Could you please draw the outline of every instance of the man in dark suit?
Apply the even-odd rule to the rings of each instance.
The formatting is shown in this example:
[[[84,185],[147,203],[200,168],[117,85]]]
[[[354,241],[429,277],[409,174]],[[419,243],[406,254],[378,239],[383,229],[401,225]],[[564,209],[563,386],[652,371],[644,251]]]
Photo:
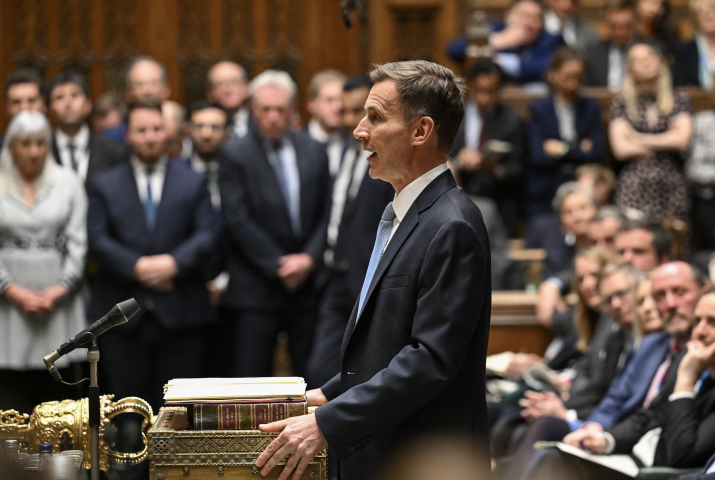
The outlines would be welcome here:
[[[228,288],[224,296],[224,306],[233,309],[236,326],[233,349],[235,355],[234,376],[271,376],[273,352],[277,336],[282,330],[288,333],[293,371],[298,376],[304,376],[315,327],[317,303],[314,271],[325,250],[329,187],[330,183],[325,146],[303,135],[292,134],[289,121],[294,111],[296,86],[287,73],[270,70],[256,77],[250,84],[251,107],[256,126],[245,137],[228,141],[218,152],[221,201],[230,243],[228,269],[230,276]]]
[[[645,466],[662,466],[674,468],[687,468],[700,467],[706,463],[715,444],[715,382],[712,376],[715,364],[715,291],[702,296],[694,310],[695,324],[686,351],[672,361],[662,390],[649,406],[636,412],[606,431],[590,431],[586,429],[566,437],[565,442],[577,448],[582,448],[597,454],[628,454]],[[622,479],[629,478],[612,469],[600,466],[556,450],[550,450],[537,456],[535,464],[523,477],[530,479],[574,478],[585,479]]]
[[[53,136],[52,147],[53,157],[57,163],[75,171],[81,180],[88,186],[92,177],[102,171],[124,163],[128,160],[128,153],[123,145],[91,133],[87,123],[88,118],[92,110],[92,102],[89,97],[89,88],[86,80],[80,73],[66,72],[57,75],[47,84],[46,91],[50,116],[56,126]]]
[[[88,221],[89,251],[98,262],[99,270],[93,283],[89,318],[99,318],[118,302],[134,297],[142,310],[129,322],[102,336],[102,363],[108,373],[109,391],[119,396],[142,396],[156,409],[163,403],[161,386],[174,377],[192,377],[198,373],[204,346],[197,334],[201,326],[214,320],[202,270],[206,259],[216,244],[216,225],[204,177],[185,168],[170,164],[165,153],[163,124],[160,104],[147,100],[138,102],[130,108],[127,119],[127,140],[134,152],[129,163],[96,175],[90,187]]]
[[[287,455],[291,455],[279,478],[285,480],[294,469],[296,478],[303,472],[310,459],[328,444],[340,460],[340,474],[343,479],[369,478],[394,447],[415,436],[442,431],[469,437],[483,468],[474,472],[475,479],[488,476],[488,433],[484,378],[491,300],[489,240],[479,210],[457,185],[446,165],[463,113],[464,86],[450,70],[424,60],[381,65],[370,72],[374,84],[365,106],[367,114],[353,134],[369,152],[370,176],[390,182],[397,196],[384,210],[361,293],[352,311],[342,346],[340,372],[320,389],[308,392],[309,403],[320,406],[315,413],[261,427],[263,431],[282,432],[255,462],[264,476]]]
[[[470,71],[468,77],[468,99],[465,105],[465,116],[456,137],[454,149],[450,155],[450,160],[455,169],[455,174],[468,194],[490,198],[497,203],[501,216],[505,223],[510,237],[516,237],[518,233],[518,202],[525,163],[527,141],[524,126],[519,113],[510,107],[499,102],[499,93],[502,82],[502,73],[500,67],[490,59],[478,61]],[[495,151],[501,144],[506,151]]]
[[[206,98],[212,102],[216,102],[229,112],[231,118],[229,136],[239,138],[245,136],[249,129],[250,121],[250,113],[247,102],[249,96],[248,77],[246,70],[240,65],[232,61],[220,61],[211,67],[207,74],[206,83]]]
[[[343,159],[333,186],[327,241],[328,246],[324,258],[328,273],[327,285],[321,299],[318,325],[308,366],[309,372],[308,385],[319,387],[340,371],[340,346],[352,309],[359,295],[368,266],[375,232],[385,207],[394,197],[394,191],[389,183],[369,177],[368,152],[362,150],[362,142],[354,138],[345,145]],[[364,115],[364,106],[373,83],[364,75],[349,78],[343,88],[343,129],[351,135]]]
[[[606,87],[612,91],[620,91],[622,81],[626,71],[626,55],[628,47],[637,39],[635,3],[631,0],[614,0],[609,6],[605,13],[605,21],[610,32],[610,38],[599,42],[587,49],[584,56],[585,66],[584,85],[591,87]]]

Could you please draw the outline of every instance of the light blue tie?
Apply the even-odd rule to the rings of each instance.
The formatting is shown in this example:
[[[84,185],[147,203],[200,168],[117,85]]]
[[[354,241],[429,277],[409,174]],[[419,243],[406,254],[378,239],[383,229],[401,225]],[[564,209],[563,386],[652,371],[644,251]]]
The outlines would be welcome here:
[[[146,169],[147,189],[147,193],[146,198],[144,202],[144,210],[146,222],[149,229],[153,229],[155,222],[156,216],[156,212],[157,208],[153,198],[151,186],[151,177],[153,173],[153,169]]]
[[[363,308],[365,299],[374,275],[381,258],[386,245],[388,242],[393,225],[393,221],[396,215],[394,211],[392,201],[386,207],[384,211],[378,228],[376,240],[371,256],[365,279],[361,290],[359,302],[358,317],[359,318]]]

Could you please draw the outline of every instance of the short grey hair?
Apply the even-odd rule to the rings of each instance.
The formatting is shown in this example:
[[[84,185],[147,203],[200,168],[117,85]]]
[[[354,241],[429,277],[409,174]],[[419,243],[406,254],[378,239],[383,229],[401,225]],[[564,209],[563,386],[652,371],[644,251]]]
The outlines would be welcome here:
[[[254,100],[257,90],[263,87],[268,86],[283,88],[289,91],[292,101],[297,97],[297,88],[296,84],[287,72],[283,71],[268,69],[257,76],[250,82],[249,87],[250,97]]]
[[[607,205],[600,208],[597,212],[593,218],[592,222],[601,222],[613,218],[617,219],[622,224],[626,222],[627,218],[623,212],[620,208],[614,205]]]
[[[454,74],[450,69],[426,60],[416,60],[389,63],[381,65],[374,65],[369,74],[371,82],[394,81],[404,117],[404,123],[408,124],[421,117],[428,117],[432,119],[436,128],[439,150],[447,154],[452,151],[455,139],[464,115],[464,100],[466,89],[464,79]]]
[[[159,68],[161,81],[166,84],[168,83],[168,77],[167,72],[165,67],[151,56],[142,55],[133,58],[128,65],[126,70],[125,79],[125,85],[126,87],[130,86],[131,82],[131,72],[134,67],[138,64],[144,62],[155,64]]]
[[[574,181],[570,181],[563,184],[558,188],[552,201],[552,208],[556,214],[560,214],[564,202],[567,196],[573,193],[583,193],[596,207],[596,201],[592,191],[588,188],[586,188]]]

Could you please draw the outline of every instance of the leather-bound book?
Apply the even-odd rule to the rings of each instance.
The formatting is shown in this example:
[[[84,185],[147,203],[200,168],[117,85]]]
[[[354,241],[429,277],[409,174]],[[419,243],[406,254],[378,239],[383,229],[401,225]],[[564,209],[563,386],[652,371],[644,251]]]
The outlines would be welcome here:
[[[193,404],[189,410],[189,424],[196,430],[258,430],[259,425],[278,421],[297,416],[308,414],[307,403],[304,401],[292,402],[249,403],[215,404]]]

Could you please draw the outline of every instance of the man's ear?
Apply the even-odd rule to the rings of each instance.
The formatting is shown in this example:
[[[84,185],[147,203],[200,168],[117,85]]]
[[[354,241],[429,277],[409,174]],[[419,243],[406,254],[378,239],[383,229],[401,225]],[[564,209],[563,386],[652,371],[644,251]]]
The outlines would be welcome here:
[[[415,121],[414,126],[412,145],[415,146],[428,144],[427,143],[432,140],[436,140],[436,128],[433,120],[430,117],[424,116]]]

